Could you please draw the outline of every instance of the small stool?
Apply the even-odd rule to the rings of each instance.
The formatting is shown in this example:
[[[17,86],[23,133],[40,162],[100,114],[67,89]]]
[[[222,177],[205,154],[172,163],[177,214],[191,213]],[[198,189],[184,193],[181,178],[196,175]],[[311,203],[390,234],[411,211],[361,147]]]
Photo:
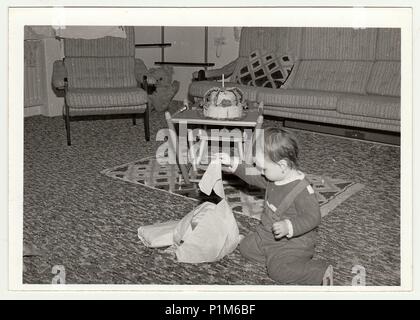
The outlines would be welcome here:
[[[204,152],[206,147],[208,147],[208,141],[225,142],[233,142],[234,146],[238,151],[238,155],[240,160],[244,159],[243,141],[244,141],[242,133],[232,135],[231,131],[224,129],[220,130],[218,135],[210,134],[200,128],[195,138],[192,130],[188,130],[188,136],[189,150],[192,166],[195,172],[197,170],[197,166],[201,163]],[[199,141],[198,154],[196,149],[194,143],[197,139],[197,136]]]

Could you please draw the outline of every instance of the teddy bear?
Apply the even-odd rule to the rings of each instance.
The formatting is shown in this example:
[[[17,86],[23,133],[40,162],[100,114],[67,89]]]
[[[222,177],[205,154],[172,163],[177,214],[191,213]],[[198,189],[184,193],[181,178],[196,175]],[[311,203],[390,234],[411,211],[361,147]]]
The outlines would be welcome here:
[[[173,98],[177,93],[179,89],[179,81],[172,81],[172,76],[175,70],[170,66],[164,66],[160,68],[153,68],[147,69],[146,65],[140,59],[136,59],[135,71],[137,80],[147,92],[149,103],[151,110],[155,110],[161,112],[168,110],[170,104]],[[144,79],[146,79],[147,84],[147,88],[144,88]]]
[[[160,68],[153,68],[149,69],[146,75],[147,79],[148,86],[151,86],[155,88],[153,92],[149,96],[149,101],[152,109],[162,112],[168,110],[170,104],[173,98],[179,90],[180,85],[179,81],[172,81],[173,67],[169,66],[164,66]]]
[[[165,66],[157,68],[150,68],[149,70],[141,59],[136,59],[135,71],[137,80],[140,84],[144,84],[144,78],[146,79],[148,88],[142,88],[148,91],[148,100],[151,110],[155,110],[161,112],[167,111],[173,98],[179,90],[180,83],[176,80],[172,81],[172,76],[174,71],[172,66]]]

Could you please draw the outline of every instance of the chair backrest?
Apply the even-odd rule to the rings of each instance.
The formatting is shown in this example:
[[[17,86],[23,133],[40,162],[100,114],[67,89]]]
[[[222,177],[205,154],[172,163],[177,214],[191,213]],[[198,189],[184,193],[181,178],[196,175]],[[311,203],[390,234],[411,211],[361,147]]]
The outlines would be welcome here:
[[[97,39],[82,39],[64,38],[64,53],[65,57],[131,57],[135,57],[134,34],[134,27],[130,26],[125,26],[124,29],[127,36],[126,38],[112,37],[109,36]]]
[[[64,53],[65,57],[64,61],[67,71],[69,88],[111,88],[134,87],[137,85],[134,68],[135,62],[134,27],[124,27],[127,37],[125,38],[111,37],[109,36],[97,39],[74,39],[68,38],[64,39]]]

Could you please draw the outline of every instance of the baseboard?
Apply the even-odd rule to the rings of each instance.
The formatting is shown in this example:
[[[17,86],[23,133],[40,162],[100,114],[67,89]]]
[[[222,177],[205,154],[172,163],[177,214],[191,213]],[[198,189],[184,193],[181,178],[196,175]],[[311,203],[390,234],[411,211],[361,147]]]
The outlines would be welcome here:
[[[24,117],[29,117],[39,115],[43,114],[42,113],[42,106],[33,106],[29,107],[24,107]]]
[[[394,145],[400,145],[400,133],[389,132],[359,128],[348,127],[344,126],[338,126],[322,124],[304,121],[298,121],[286,119],[284,121],[284,126],[286,127],[305,130],[328,134],[359,140],[363,140],[382,143]]]

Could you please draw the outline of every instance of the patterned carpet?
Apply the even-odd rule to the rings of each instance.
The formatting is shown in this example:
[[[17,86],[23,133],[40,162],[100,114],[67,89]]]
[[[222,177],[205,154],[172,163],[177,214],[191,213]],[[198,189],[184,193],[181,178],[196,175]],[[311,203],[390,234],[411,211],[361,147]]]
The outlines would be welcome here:
[[[54,265],[65,265],[67,283],[82,284],[208,284],[257,285],[274,284],[266,275],[264,266],[248,262],[237,251],[217,263],[196,265],[178,264],[159,250],[145,248],[137,237],[137,228],[141,225],[181,218],[192,209],[196,201],[136,184],[108,178],[100,171],[149,156],[155,153],[161,142],[155,141],[156,132],[165,126],[163,116],[153,112],[151,119],[152,136],[150,142],[145,143],[143,125],[132,126],[131,119],[120,119],[72,122],[73,146],[67,147],[63,119],[38,116],[24,119],[24,241],[40,248],[44,255],[35,257],[25,257],[24,283],[51,283],[52,275],[51,270]],[[350,285],[353,276],[352,268],[356,263],[365,267],[367,285],[400,285],[400,148],[301,131],[296,131],[301,147],[301,168],[306,173],[361,183],[366,186],[342,203],[323,219],[319,232],[320,238],[316,251],[316,258],[325,259],[334,266],[334,285]],[[253,228],[258,220],[236,214],[242,234]],[[276,125],[275,121],[266,120],[264,125]]]
[[[141,184],[177,195],[184,196],[194,199],[201,203],[205,201],[211,201],[217,204],[220,199],[217,195],[213,194],[207,196],[198,189],[198,182],[206,171],[207,165],[201,165],[195,174],[190,166],[190,179],[194,178],[194,181],[188,184],[183,180],[180,170],[177,166],[159,161],[152,156],[126,164],[103,170],[102,173],[110,177],[137,184]],[[234,213],[242,214],[259,220],[263,210],[265,191],[259,188],[250,186],[234,175],[225,173],[223,176],[223,181],[226,199]],[[308,174],[306,176],[314,190],[321,209],[321,213],[323,217],[353,194],[359,191],[364,187],[362,184],[344,180]]]

